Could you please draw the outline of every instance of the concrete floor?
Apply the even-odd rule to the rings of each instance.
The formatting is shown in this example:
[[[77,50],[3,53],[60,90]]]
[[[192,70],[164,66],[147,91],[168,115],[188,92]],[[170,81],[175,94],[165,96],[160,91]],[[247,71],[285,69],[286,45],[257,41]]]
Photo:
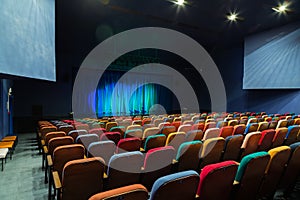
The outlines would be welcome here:
[[[47,200],[47,195],[48,189],[47,185],[43,183],[44,174],[41,168],[42,158],[38,153],[37,147],[37,143],[35,139],[35,134],[23,134],[19,136],[19,141],[14,153],[12,159],[7,158],[7,162],[4,166],[4,171],[0,173],[0,200]]]

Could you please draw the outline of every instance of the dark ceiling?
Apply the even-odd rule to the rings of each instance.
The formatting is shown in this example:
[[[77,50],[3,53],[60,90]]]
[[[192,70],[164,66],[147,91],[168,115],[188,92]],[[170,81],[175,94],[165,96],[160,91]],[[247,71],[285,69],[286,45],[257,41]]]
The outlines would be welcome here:
[[[133,28],[149,26],[156,26],[170,28],[183,32],[194,38],[199,42],[207,46],[227,46],[237,42],[242,42],[245,36],[289,23],[300,19],[300,0],[290,0],[290,11],[285,15],[280,15],[271,10],[281,1],[273,0],[187,0],[186,6],[179,6],[167,0],[57,0],[57,25],[58,31],[65,31],[66,40],[77,36],[81,38],[79,42],[84,46],[83,32],[88,32],[93,33],[97,43],[116,33]],[[238,12],[241,19],[234,23],[229,23],[226,19],[226,15],[233,11]]]

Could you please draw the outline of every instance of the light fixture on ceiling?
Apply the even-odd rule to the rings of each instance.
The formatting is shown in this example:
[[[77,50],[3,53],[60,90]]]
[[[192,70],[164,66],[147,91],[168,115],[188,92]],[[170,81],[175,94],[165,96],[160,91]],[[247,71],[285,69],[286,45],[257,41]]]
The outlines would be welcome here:
[[[178,0],[174,1],[174,3],[181,6],[185,4],[185,0]]]
[[[286,14],[289,10],[290,12],[289,7],[291,3],[287,1],[286,1],[282,3],[281,3],[276,7],[271,8],[276,12],[282,14]]]
[[[233,12],[228,15],[227,16],[227,20],[232,22],[236,22],[239,18],[237,13]]]

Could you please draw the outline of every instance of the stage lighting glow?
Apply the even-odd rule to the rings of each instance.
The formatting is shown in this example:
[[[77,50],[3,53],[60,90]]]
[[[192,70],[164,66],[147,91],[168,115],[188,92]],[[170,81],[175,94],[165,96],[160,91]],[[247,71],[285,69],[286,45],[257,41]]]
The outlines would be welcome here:
[[[185,1],[186,0],[178,0],[174,2],[175,4],[183,6],[181,5],[184,5]]]
[[[233,21],[233,22],[237,21],[238,17],[238,14],[236,13],[230,13],[227,17],[227,18],[229,21]]]
[[[288,10],[289,12],[289,8],[290,4],[289,2],[285,2],[281,4],[280,4],[276,7],[271,8],[275,11],[279,13],[283,13],[284,15]]]

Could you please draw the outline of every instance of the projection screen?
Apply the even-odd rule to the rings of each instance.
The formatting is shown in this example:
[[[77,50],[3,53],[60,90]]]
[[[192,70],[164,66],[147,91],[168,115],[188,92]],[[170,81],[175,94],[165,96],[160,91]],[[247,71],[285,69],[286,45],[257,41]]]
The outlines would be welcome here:
[[[1,0],[0,7],[0,73],[18,76],[27,77],[52,81],[56,81],[55,62],[55,0]]]
[[[245,40],[244,68],[243,89],[296,89],[300,88],[300,22],[296,22],[285,26],[248,37]]]

